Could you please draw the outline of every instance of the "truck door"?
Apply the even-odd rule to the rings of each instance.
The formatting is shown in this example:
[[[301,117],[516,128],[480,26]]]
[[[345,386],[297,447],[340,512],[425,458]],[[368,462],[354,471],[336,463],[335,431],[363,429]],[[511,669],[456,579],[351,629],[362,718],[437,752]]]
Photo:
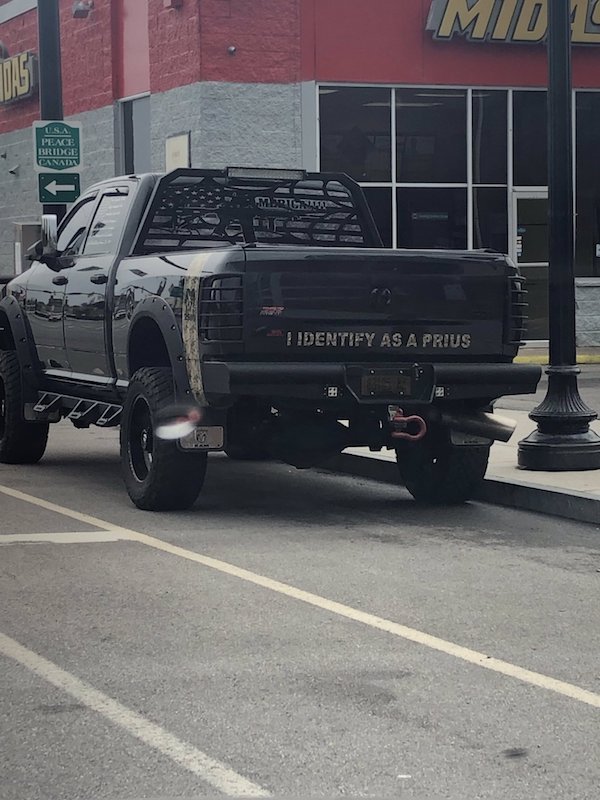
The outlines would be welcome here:
[[[65,346],[63,317],[65,294],[72,268],[66,266],[62,269],[56,272],[40,262],[35,262],[26,274],[26,311],[39,358],[44,369],[53,372],[69,372],[69,366]],[[83,247],[95,205],[96,194],[91,194],[81,199],[73,208],[60,227],[58,241],[58,250],[68,259],[72,258],[76,260]]]
[[[65,299],[65,341],[68,359],[72,372],[86,379],[95,379],[101,384],[113,378],[106,337],[106,325],[108,300],[107,291],[112,267],[116,259],[124,227],[129,197],[129,187],[115,185],[103,192],[98,203],[83,250],[70,274]]]

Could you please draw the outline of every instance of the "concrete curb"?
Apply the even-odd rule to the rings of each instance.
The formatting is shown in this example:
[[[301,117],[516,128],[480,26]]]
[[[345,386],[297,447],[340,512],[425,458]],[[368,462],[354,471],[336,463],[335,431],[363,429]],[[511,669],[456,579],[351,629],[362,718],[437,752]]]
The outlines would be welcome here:
[[[551,515],[576,521],[600,525],[600,496],[588,493],[572,491],[568,492],[524,482],[515,482],[491,476],[485,480],[483,488],[476,499],[486,503]],[[396,463],[385,460],[358,455],[343,453],[321,468],[329,471],[369,479],[384,483],[400,484]]]

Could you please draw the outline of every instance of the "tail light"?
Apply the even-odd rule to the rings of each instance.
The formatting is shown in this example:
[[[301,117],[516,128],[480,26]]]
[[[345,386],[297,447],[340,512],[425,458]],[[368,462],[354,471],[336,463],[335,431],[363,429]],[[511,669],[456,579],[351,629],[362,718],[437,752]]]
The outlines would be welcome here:
[[[243,284],[241,275],[219,275],[208,279],[203,282],[200,303],[200,337],[207,341],[241,341],[243,337]]]
[[[522,344],[524,340],[528,320],[527,311],[528,306],[527,299],[527,292],[525,285],[526,278],[516,273],[516,275],[509,276],[508,288],[507,307],[507,316],[504,341],[507,345],[518,346]]]

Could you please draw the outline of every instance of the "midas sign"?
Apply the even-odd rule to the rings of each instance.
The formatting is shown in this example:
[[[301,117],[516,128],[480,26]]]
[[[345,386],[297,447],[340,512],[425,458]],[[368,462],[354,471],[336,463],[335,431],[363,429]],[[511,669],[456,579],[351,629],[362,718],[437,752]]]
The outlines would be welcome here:
[[[36,86],[37,80],[36,58],[32,52],[25,52],[0,61],[0,103],[5,104],[31,96]]]
[[[426,29],[433,31],[434,39],[449,40],[456,36],[462,36],[474,41],[529,43],[540,43],[547,37],[548,17],[547,0],[433,0]],[[572,40],[573,44],[600,44],[600,0],[571,0]]]

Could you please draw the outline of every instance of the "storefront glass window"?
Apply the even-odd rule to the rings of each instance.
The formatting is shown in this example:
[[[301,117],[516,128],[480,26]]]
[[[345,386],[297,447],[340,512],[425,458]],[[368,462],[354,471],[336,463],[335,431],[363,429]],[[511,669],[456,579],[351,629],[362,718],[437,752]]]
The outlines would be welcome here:
[[[507,190],[503,188],[475,188],[474,192],[473,215],[473,242],[474,248],[481,248],[492,249],[502,253],[508,253],[508,203]]]
[[[515,91],[513,95],[514,157],[514,186],[546,186],[548,181],[547,172],[547,101],[546,92],[532,91]]]
[[[387,188],[365,187],[364,191],[369,205],[385,247],[392,247],[392,190]]]
[[[459,188],[397,188],[397,206],[398,246],[408,248],[420,248],[463,249],[467,247],[467,190]]]
[[[419,89],[398,89],[396,93],[397,155],[397,178],[399,182],[436,183],[467,183],[467,167],[466,90],[443,90],[424,87]]]
[[[507,92],[495,90],[474,90],[472,95],[473,111],[473,178],[474,184],[507,184]]]
[[[359,182],[391,182],[391,89],[369,88],[321,87],[320,92],[320,129],[321,169],[325,171],[344,172]]]
[[[577,131],[577,187],[576,206],[577,210],[576,225],[576,275],[583,277],[600,276],[600,251],[596,248],[600,247],[600,160],[598,156],[598,145],[600,141],[600,93],[590,92],[577,92],[576,97]]]

